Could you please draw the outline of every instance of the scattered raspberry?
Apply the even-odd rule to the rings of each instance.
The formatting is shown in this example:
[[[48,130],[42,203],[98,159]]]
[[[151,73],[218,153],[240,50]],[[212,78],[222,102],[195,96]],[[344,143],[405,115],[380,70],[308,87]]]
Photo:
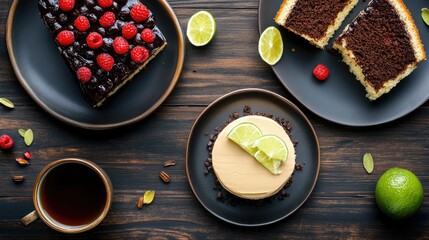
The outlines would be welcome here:
[[[112,26],[115,22],[116,18],[114,13],[112,12],[106,12],[100,17],[99,21],[100,25],[104,27],[108,27]]]
[[[326,66],[322,64],[319,64],[313,69],[313,73],[315,77],[319,80],[323,80],[322,81],[327,79],[329,75],[329,70]]]
[[[56,39],[60,45],[65,46],[72,45],[74,42],[74,36],[73,32],[67,30],[63,30],[58,34]]]
[[[99,3],[97,4],[103,8],[107,8],[109,7],[113,4],[113,0],[98,0],[97,2]]]
[[[149,51],[145,48],[141,46],[137,46],[131,50],[131,57],[134,62],[138,63],[142,63],[147,60],[147,59],[149,56]]]
[[[113,46],[114,50],[117,54],[124,54],[129,51],[129,46],[128,42],[125,38],[121,37],[116,37],[113,42]]]
[[[142,4],[137,4],[131,9],[130,14],[132,18],[135,22],[142,22],[148,19],[150,13],[146,6]]]
[[[62,11],[66,12],[70,11],[74,8],[75,2],[75,0],[59,0],[59,6]]]
[[[155,38],[155,34],[154,33],[151,29],[147,28],[143,29],[143,30],[141,34],[141,38],[142,36],[143,41],[150,43],[154,42]]]
[[[85,83],[86,82],[87,82],[91,79],[92,75],[91,70],[87,67],[80,67],[77,71],[77,75],[78,79]]]
[[[131,23],[129,23],[125,25],[122,28],[122,32],[123,36],[127,39],[131,39],[134,38],[137,33],[137,29],[135,25]]]
[[[88,46],[92,49],[96,49],[102,46],[103,44],[103,39],[101,35],[98,33],[96,32],[92,32],[87,36],[86,41]]]
[[[8,150],[8,149],[12,148],[14,143],[12,138],[8,135],[4,134],[0,136],[0,148],[4,150]]]
[[[112,56],[106,53],[100,53],[96,58],[96,60],[97,62],[100,67],[101,68],[106,71],[110,71],[113,67],[114,63],[114,60]]]
[[[74,22],[74,26],[80,31],[83,32],[88,30],[90,26],[90,23],[88,19],[84,16],[80,16],[76,18]]]

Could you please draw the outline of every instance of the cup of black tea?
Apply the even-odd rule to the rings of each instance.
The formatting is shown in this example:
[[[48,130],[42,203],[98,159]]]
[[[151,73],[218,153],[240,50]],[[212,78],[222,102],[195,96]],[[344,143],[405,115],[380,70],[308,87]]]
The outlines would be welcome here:
[[[112,185],[110,179],[103,169],[96,164],[88,160],[73,158],[67,158],[55,161],[46,166],[40,173],[37,178],[33,190],[33,202],[36,209],[21,219],[21,223],[26,226],[38,219],[42,219],[49,227],[60,232],[67,233],[80,233],[91,229],[98,225],[106,216],[110,208],[112,199]]]

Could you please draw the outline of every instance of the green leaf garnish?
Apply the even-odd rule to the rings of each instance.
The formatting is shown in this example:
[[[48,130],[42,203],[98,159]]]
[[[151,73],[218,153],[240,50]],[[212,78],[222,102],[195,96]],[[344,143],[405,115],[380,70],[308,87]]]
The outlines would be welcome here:
[[[24,141],[27,146],[30,146],[32,143],[34,138],[33,131],[31,129],[27,129],[25,132],[24,137]]]
[[[18,129],[18,131],[20,135],[20,136],[24,138],[26,130],[24,129]]]
[[[363,157],[363,165],[368,174],[371,174],[373,171],[374,167],[374,163],[373,158],[371,154],[372,153],[365,153]]]
[[[0,98],[0,103],[5,106],[12,109],[14,108],[14,104],[9,100],[6,98]]]
[[[421,11],[421,15],[424,22],[429,26],[429,9],[427,8],[422,8]]]

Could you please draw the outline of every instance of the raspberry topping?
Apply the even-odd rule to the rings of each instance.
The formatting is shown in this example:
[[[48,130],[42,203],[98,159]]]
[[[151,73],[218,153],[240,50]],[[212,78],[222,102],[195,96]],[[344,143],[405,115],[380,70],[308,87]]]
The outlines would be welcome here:
[[[129,49],[129,45],[126,39],[122,37],[116,37],[113,42],[113,46],[114,50],[117,54],[125,54]]]
[[[113,4],[113,0],[98,0],[97,2],[99,3],[97,4],[103,8],[107,8],[109,7]]]
[[[101,35],[99,33],[95,32],[92,32],[87,36],[86,41],[88,46],[93,49],[96,49],[102,46],[103,44],[103,39]]]
[[[144,41],[150,43],[154,42],[155,38],[155,34],[154,33],[151,29],[147,28],[145,28],[141,33],[141,37],[143,40]]]
[[[83,32],[88,30],[90,26],[90,23],[88,19],[84,16],[80,16],[76,18],[74,22],[74,26],[80,31]]]
[[[137,4],[131,9],[130,14],[132,18],[135,22],[142,22],[148,19],[150,13],[146,6],[142,4]]]
[[[6,150],[12,148],[14,143],[12,138],[8,135],[4,134],[0,136],[0,148],[4,150]]]
[[[62,11],[66,12],[70,11],[74,8],[75,2],[75,0],[59,0],[59,6]]]
[[[67,30],[63,30],[58,34],[56,39],[60,45],[64,46],[68,46],[73,44],[74,42],[74,36],[73,32]]]
[[[317,79],[322,81],[327,79],[329,75],[329,70],[326,66],[322,64],[318,64],[313,70],[313,73],[314,75]]]
[[[116,18],[114,13],[112,12],[106,12],[100,17],[99,21],[100,25],[104,27],[108,27],[112,26],[115,22]]]
[[[110,71],[113,67],[114,63],[114,60],[112,56],[106,53],[100,53],[96,58],[97,63],[100,67],[101,68],[106,71]]]
[[[127,39],[131,39],[134,38],[137,33],[137,29],[135,25],[131,23],[129,23],[125,25],[122,28],[122,32],[123,36]]]
[[[77,71],[77,75],[78,79],[85,83],[86,82],[87,82],[91,79],[92,75],[91,70],[87,67],[80,67]]]
[[[131,57],[134,62],[138,63],[142,63],[147,60],[147,59],[149,55],[149,51],[145,48],[141,46],[135,46],[131,51]]]

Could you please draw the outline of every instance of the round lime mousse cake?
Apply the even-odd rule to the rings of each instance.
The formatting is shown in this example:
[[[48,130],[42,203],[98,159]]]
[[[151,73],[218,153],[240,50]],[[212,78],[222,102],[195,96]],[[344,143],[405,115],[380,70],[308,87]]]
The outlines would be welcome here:
[[[251,115],[239,118],[226,126],[219,134],[215,142],[212,153],[213,168],[216,176],[223,187],[232,194],[245,199],[257,200],[269,197],[281,190],[290,178],[295,168],[295,151],[294,146],[289,136],[285,131],[282,126],[272,119],[262,116]],[[233,128],[242,123],[251,123],[257,126],[262,132],[265,135],[271,134],[276,135],[282,139],[286,145],[288,153],[286,161],[281,164],[279,169],[282,173],[275,175],[268,170],[253,157],[238,145],[228,138],[228,134]]]

